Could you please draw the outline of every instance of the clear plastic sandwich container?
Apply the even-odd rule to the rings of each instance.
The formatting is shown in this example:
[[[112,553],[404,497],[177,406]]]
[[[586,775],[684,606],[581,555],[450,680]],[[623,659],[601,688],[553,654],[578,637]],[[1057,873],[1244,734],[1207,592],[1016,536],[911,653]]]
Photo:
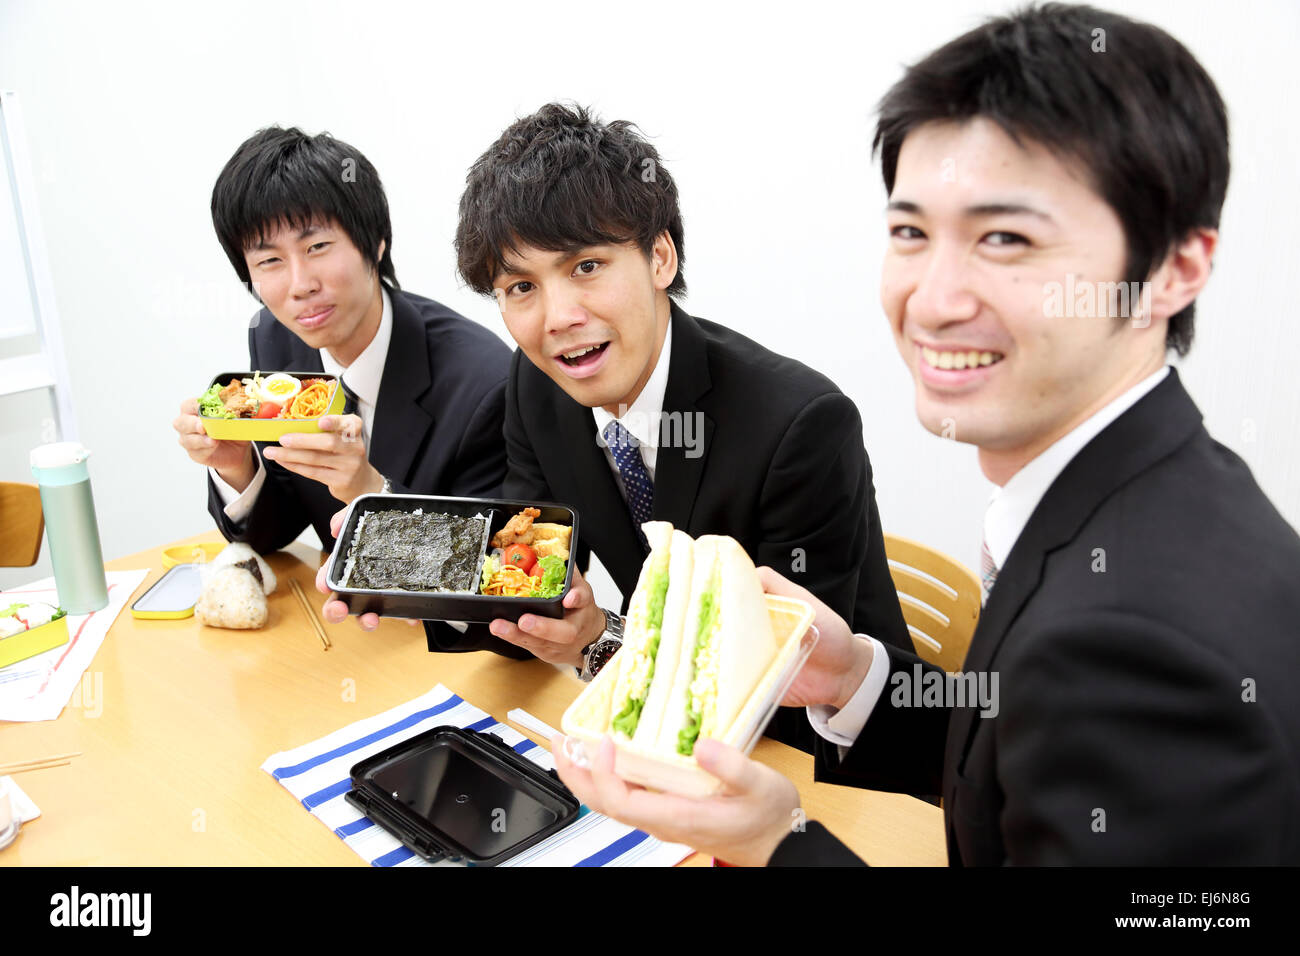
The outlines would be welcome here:
[[[298,380],[321,379],[332,387],[331,399],[327,408],[319,417],[296,419],[219,418],[200,415],[200,420],[209,438],[220,440],[255,441],[273,442],[289,433],[320,433],[319,420],[326,415],[338,415],[342,413],[346,397],[336,378],[323,372],[285,372]],[[251,371],[221,373],[212,379],[208,388],[215,384],[228,385],[232,379],[253,378],[255,373]],[[265,379],[270,373],[263,371],[261,375]]]
[[[769,594],[765,598],[773,631],[778,643],[778,652],[730,728],[718,738],[747,754],[751,752],[816,643],[817,631],[811,627],[815,615],[811,606],[802,600]],[[692,797],[710,796],[722,786],[720,781],[699,766],[694,757],[652,751],[615,736],[615,773],[624,780],[656,790]],[[566,756],[581,766],[588,766],[609,726],[611,703],[618,675],[616,654],[564,713],[561,726],[566,736]]]

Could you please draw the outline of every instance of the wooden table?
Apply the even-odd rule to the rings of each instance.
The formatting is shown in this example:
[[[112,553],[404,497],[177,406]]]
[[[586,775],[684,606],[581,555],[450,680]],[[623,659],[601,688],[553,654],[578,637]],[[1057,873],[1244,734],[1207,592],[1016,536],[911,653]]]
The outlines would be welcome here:
[[[322,598],[313,588],[319,553],[300,543],[270,559],[281,583],[271,597],[268,626],[253,632],[204,627],[193,620],[143,621],[122,610],[83,680],[84,700],[69,704],[56,721],[0,724],[0,762],[82,751],[68,766],[21,774],[15,778],[43,811],[0,856],[0,865],[363,865],[363,861],[259,767],[265,759],[414,698],[439,682],[503,722],[508,711],[519,706],[554,727],[583,685],[576,678],[540,661],[520,662],[487,653],[429,654],[422,628],[386,620],[375,632],[362,632],[352,620],[325,626],[334,647],[325,651],[284,579],[297,578],[318,610]],[[879,865],[946,865],[941,810],[909,796],[857,790],[812,782],[812,757],[764,738],[753,755],[791,778],[799,787],[809,819],[819,819],[867,861]],[[108,562],[109,570],[151,568],[137,596],[162,574],[160,549]],[[707,866],[710,858],[696,854],[687,863]],[[179,543],[220,539],[212,532]]]

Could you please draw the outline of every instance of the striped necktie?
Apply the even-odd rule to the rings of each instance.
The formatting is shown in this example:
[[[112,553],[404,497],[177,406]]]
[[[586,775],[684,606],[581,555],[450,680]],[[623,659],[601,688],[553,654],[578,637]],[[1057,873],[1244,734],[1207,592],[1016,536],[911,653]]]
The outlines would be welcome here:
[[[981,546],[981,576],[982,606],[987,603],[988,598],[995,584],[999,570],[993,559],[986,540],[983,540]]]
[[[641,524],[651,520],[654,494],[653,482],[642,459],[639,443],[619,421],[613,420],[605,428],[602,435],[613,456],[625,489],[625,498],[638,533],[644,537],[640,529]]]

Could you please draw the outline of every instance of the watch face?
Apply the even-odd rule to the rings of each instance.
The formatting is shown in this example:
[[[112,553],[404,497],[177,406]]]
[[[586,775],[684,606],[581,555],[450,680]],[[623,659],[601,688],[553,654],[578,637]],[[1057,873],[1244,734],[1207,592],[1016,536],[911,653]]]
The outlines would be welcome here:
[[[591,651],[588,658],[588,667],[593,676],[599,673],[602,668],[614,655],[621,646],[621,642],[613,640],[602,640]]]

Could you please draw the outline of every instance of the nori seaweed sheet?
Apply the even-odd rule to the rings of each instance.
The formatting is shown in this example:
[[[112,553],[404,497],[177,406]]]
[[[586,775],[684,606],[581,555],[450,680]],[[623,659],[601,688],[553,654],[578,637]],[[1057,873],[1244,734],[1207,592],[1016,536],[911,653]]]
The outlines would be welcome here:
[[[475,592],[480,575],[483,553],[485,519],[434,513],[417,514],[400,511],[369,512],[353,549],[356,560],[347,587],[359,589],[382,589],[429,592]]]

